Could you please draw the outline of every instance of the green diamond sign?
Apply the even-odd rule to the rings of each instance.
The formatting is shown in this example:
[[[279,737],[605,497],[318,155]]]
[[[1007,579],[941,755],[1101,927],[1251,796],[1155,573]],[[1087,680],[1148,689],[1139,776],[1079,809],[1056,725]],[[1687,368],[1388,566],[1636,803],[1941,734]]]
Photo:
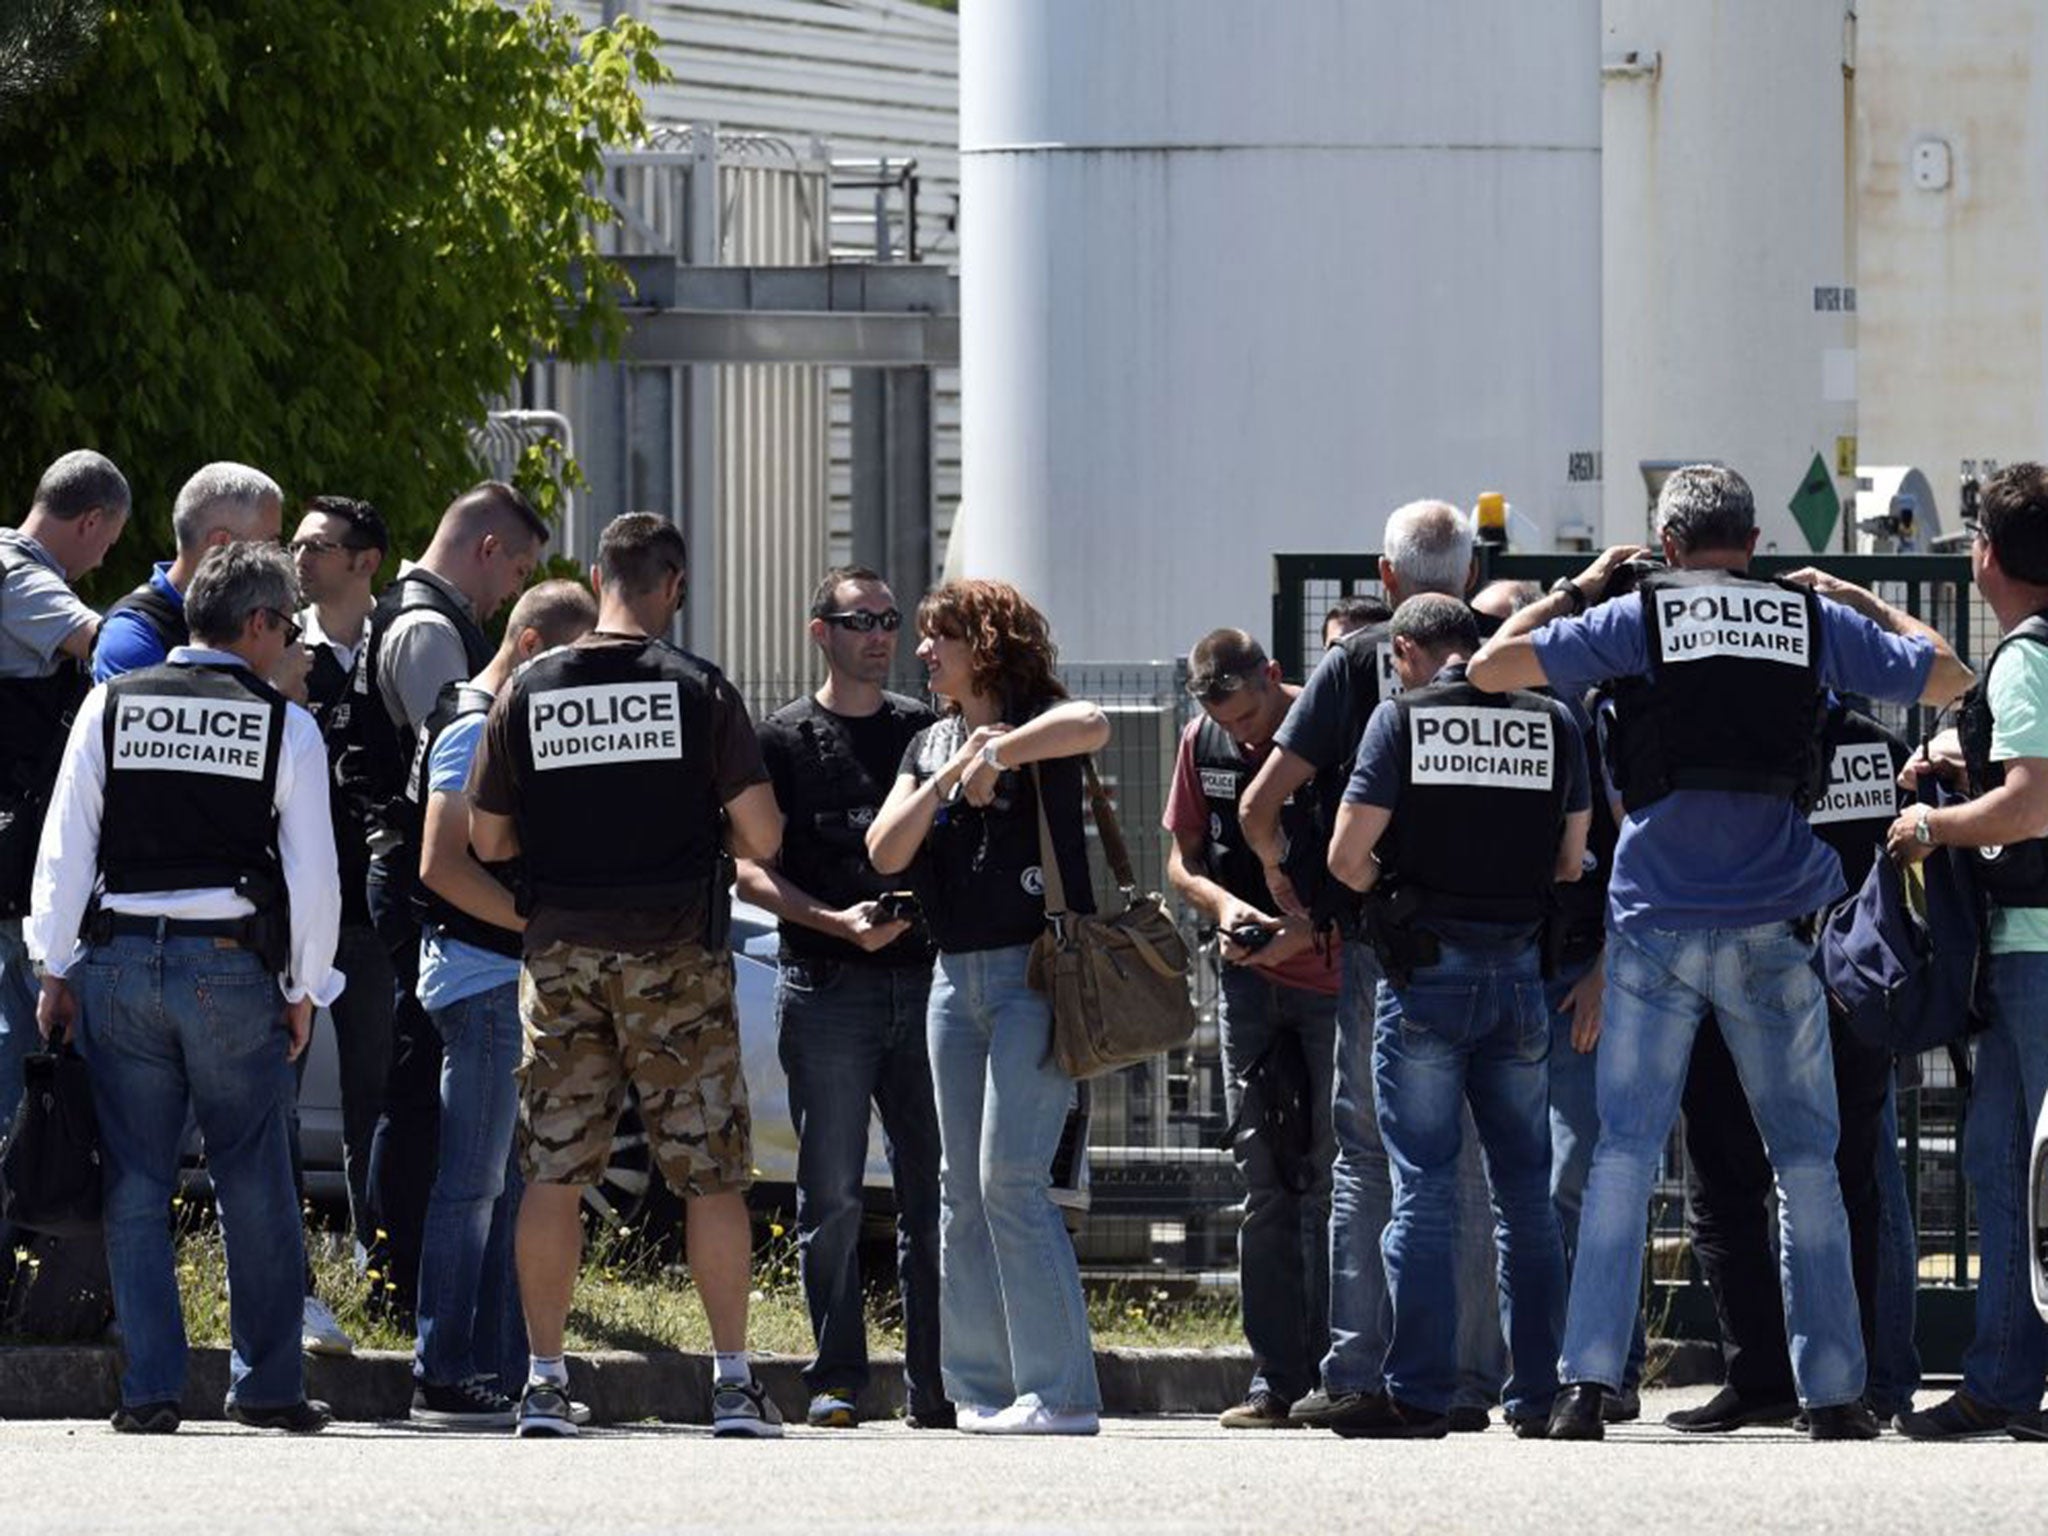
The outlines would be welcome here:
[[[1791,514],[1808,541],[1811,550],[1818,552],[1824,550],[1840,516],[1841,506],[1833,481],[1823,457],[1817,451],[1802,481],[1788,504]]]

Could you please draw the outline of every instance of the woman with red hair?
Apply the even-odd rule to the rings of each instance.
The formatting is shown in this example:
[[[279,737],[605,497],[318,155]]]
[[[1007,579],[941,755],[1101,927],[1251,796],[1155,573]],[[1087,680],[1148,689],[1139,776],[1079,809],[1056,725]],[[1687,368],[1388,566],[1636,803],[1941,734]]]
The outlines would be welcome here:
[[[1007,583],[976,580],[947,583],[928,594],[918,609],[919,654],[943,708],[942,718],[911,741],[895,786],[867,835],[870,859],[884,875],[910,870],[938,951],[928,1012],[928,1035],[941,1132],[941,1359],[944,1382],[965,1432],[1093,1435],[1101,1406],[1085,1304],[1073,1248],[1049,1191],[1050,1173],[1074,1089],[1051,1059],[1049,1003],[1025,979],[1030,948],[1045,926],[1038,788],[1070,910],[1094,910],[1082,820],[1082,757],[1108,742],[1109,724],[1098,705],[1069,698],[1054,674],[1056,654],[1044,617]]]

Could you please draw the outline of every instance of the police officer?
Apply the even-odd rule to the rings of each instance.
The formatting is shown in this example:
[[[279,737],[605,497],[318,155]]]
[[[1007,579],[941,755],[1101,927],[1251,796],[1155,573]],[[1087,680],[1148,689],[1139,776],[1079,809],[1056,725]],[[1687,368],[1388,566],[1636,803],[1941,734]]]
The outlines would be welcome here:
[[[420,928],[415,908],[420,851],[419,809],[405,793],[421,726],[448,684],[466,681],[484,670],[496,650],[481,626],[525,586],[548,539],[548,527],[524,495],[502,482],[486,481],[458,496],[444,512],[426,552],[401,570],[373,607],[346,696],[329,716],[329,734],[339,741],[335,780],[367,831],[366,906],[395,974],[390,1053],[366,1169],[372,1303],[409,1327],[415,1300],[421,1233],[433,1179],[438,1139],[440,1042],[416,997]]]
[[[47,1034],[75,1032],[89,1067],[106,1169],[105,1214],[109,1265],[126,1358],[116,1430],[161,1433],[177,1428],[186,1357],[167,1207],[178,1184],[180,1143],[188,1112],[196,1118],[221,1211],[235,1346],[227,1413],[244,1424],[309,1433],[328,1423],[326,1406],[305,1399],[300,1339],[303,1230],[291,1178],[287,1118],[294,1088],[290,1063],[306,1046],[314,1006],[332,1001],[345,979],[332,965],[338,913],[325,755],[311,717],[264,682],[295,635],[296,585],[288,557],[276,546],[234,542],[206,555],[187,589],[186,618],[196,643],[95,690],[78,712],[39,851],[29,945],[45,968],[38,1018]]]
[[[1820,733],[1827,687],[1893,702],[1946,701],[1970,676],[1935,632],[1857,587],[1810,569],[1786,585],[1747,574],[1757,534],[1753,498],[1739,474],[1696,465],[1674,472],[1659,495],[1658,529],[1670,570],[1646,576],[1637,592],[1585,611],[1639,548],[1619,546],[1509,620],[1471,663],[1470,680],[1491,692],[1539,684],[1570,690],[1618,679],[1611,769],[1626,810],[1612,875],[1597,1149],[1585,1196],[1552,1437],[1600,1438],[1603,1398],[1619,1386],[1639,1290],[1649,1188],[1675,1113],[1694,1034],[1705,1011],[1714,1011],[1767,1145],[1787,1213],[1783,1231],[1790,1327],[1806,1340],[1794,1369],[1814,1438],[1869,1437],[1878,1427],[1859,1403],[1865,1376],[1844,1213],[1833,1161],[1837,1130],[1824,997],[1812,965],[1812,914],[1844,891],[1839,859],[1814,837],[1802,814],[1820,788]]]
[[[1462,1106],[1468,1100],[1482,1140],[1498,1223],[1503,1306],[1513,1367],[1503,1405],[1519,1436],[1542,1436],[1555,1393],[1554,1357],[1566,1294],[1563,1249],[1549,1194],[1548,1025],[1540,946],[1556,882],[1576,880],[1582,870],[1591,807],[1582,737],[1564,706],[1528,692],[1486,695],[1466,682],[1463,663],[1478,646],[1477,624],[1466,604],[1442,594],[1404,601],[1390,627],[1402,694],[1378,706],[1364,734],[1328,855],[1332,874],[1368,895],[1366,929],[1382,963],[1373,1049],[1380,1134],[1399,1176],[1385,1250],[1394,1317],[1384,1388],[1369,1410],[1336,1427],[1341,1435],[1415,1439],[1445,1435],[1457,1374],[1452,1245]]]
[[[893,881],[874,872],[864,841],[911,739],[936,718],[926,705],[882,690],[896,656],[903,616],[888,585],[871,569],[851,565],[828,571],[816,589],[807,629],[828,664],[823,686],[772,715],[760,728],[760,746],[786,820],[778,858],[740,865],[740,893],[781,919],[776,1034],[798,1140],[797,1217],[799,1264],[818,1353],[806,1372],[813,1427],[853,1427],[868,1370],[858,1246],[871,1107],[881,1118],[895,1186],[909,1418],[919,1427],[951,1427],[955,1418],[939,1375],[939,1129],[924,1025],[933,962],[929,931]]]
[[[547,653],[519,674],[494,706],[471,776],[471,846],[485,862],[522,856],[529,897],[521,989],[526,1031],[521,1086],[521,1170],[527,1182],[517,1233],[518,1269],[532,1357],[517,1426],[523,1436],[574,1434],[561,1346],[581,1250],[580,1197],[606,1167],[625,1087],[634,1087],[653,1160],[686,1205],[687,1258],[714,1341],[714,1433],[778,1436],[781,1418],[750,1372],[745,1349],[751,1229],[743,1193],[750,1181],[749,1123],[723,916],[727,895],[723,853],[762,861],[777,854],[782,823],[744,704],[714,666],[661,640],[681,605],[687,561],[681,532],[653,514],[631,513],[606,528],[591,579],[599,601],[599,628],[577,644]]]
[[[1687,1161],[1687,1211],[1694,1255],[1713,1296],[1721,1333],[1726,1385],[1706,1404],[1666,1416],[1668,1426],[1691,1432],[1728,1432],[1748,1425],[1790,1422],[1798,1410],[1776,1259],[1771,1242],[1773,1179],[1770,1162],[1742,1091],[1737,1069],[1716,1022],[1709,1018],[1696,1037],[1682,1100]],[[1873,1359],[1876,1340],[1880,1246],[1879,1157],[1897,1155],[1883,1140],[1884,1115],[1892,1074],[1891,1057],[1831,1018],[1830,1047],[1841,1128],[1835,1162],[1844,1206],[1864,1344]],[[1898,778],[1909,756],[1904,741],[1875,719],[1836,700],[1830,705],[1822,744],[1828,761],[1828,782],[1807,815],[1814,834],[1839,857],[1849,894],[1860,889],[1901,806]],[[1886,1418],[1902,1405],[1872,1404]]]
[[[1232,1153],[1247,1190],[1239,1237],[1240,1291],[1255,1371],[1243,1402],[1224,1411],[1219,1422],[1226,1428],[1286,1427],[1290,1406],[1314,1388],[1328,1340],[1328,1236],[1330,1171],[1334,1150],[1330,1119],[1341,940],[1316,934],[1307,919],[1282,915],[1238,824],[1240,795],[1272,748],[1272,739],[1300,688],[1284,685],[1256,639],[1240,629],[1218,629],[1197,642],[1189,657],[1188,691],[1201,708],[1181,737],[1162,826],[1171,834],[1167,874],[1184,902],[1215,930],[1223,966],[1218,1004]],[[1296,890],[1316,891],[1327,879],[1311,786],[1303,786],[1283,813]]]

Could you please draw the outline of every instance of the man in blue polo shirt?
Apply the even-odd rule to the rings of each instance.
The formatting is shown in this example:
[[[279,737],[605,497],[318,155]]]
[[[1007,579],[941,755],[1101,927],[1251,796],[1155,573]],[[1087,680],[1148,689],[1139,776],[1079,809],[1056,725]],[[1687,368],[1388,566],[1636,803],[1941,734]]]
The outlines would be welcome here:
[[[1620,566],[1645,551],[1621,546],[1511,619],[1471,662],[1470,681],[1491,692],[1546,683],[1565,690],[1615,680],[1618,700],[1610,766],[1625,807],[1611,882],[1606,1004],[1598,1082],[1600,1137],[1586,1191],[1551,1437],[1599,1439],[1604,1395],[1619,1388],[1639,1286],[1649,1186],[1675,1116],[1698,1022],[1713,1009],[1769,1149],[1785,1209],[1781,1263],[1794,1374],[1814,1439],[1872,1437],[1878,1425],[1860,1402],[1866,1371],[1842,1201],[1833,1161],[1838,1133],[1824,995],[1812,965],[1811,916],[1845,890],[1838,857],[1812,834],[1802,813],[1823,771],[1819,743],[1826,687],[1890,702],[1946,703],[1971,677],[1937,633],[1856,586],[1809,568],[1782,585],[1746,575],[1757,537],[1752,494],[1740,475],[1700,465],[1673,473],[1658,500],[1657,527],[1669,570],[1645,578],[1640,591],[1586,612]]]

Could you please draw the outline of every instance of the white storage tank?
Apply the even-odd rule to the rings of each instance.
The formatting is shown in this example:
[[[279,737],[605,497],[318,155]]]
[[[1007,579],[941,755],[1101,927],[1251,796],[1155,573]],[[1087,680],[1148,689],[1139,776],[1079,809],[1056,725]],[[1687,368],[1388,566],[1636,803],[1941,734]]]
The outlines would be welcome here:
[[[1502,490],[1547,542],[1560,525],[1597,522],[1600,409],[1600,8],[1598,0],[1289,0],[1010,0],[961,8],[964,523],[950,567],[1014,580],[1048,609],[1065,655],[1102,660],[1172,655],[1215,624],[1269,629],[1272,552],[1375,549],[1387,510],[1428,494],[1470,505],[1481,489]]]

